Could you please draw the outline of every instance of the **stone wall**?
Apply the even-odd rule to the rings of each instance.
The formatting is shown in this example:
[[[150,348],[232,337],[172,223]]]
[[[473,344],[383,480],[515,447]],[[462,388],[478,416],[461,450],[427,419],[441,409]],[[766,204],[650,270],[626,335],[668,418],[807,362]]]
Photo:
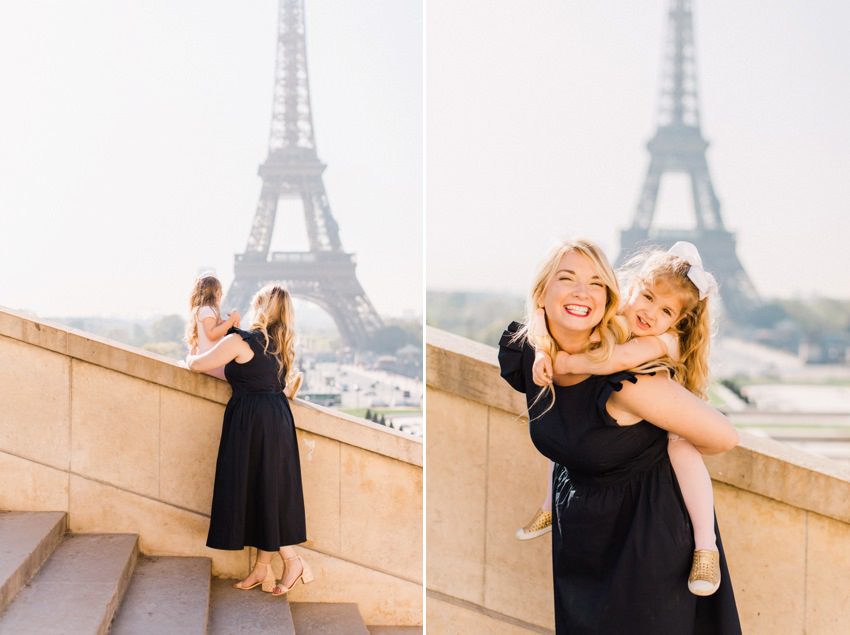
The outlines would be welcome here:
[[[499,376],[495,349],[431,328],[427,335],[427,502],[427,620],[429,633],[480,633],[509,634],[551,632],[553,625],[550,541],[545,538],[520,542],[513,535],[542,501],[548,462],[533,448],[528,435],[524,396],[512,390]],[[850,615],[850,474],[845,466],[788,448],[777,442],[742,434],[740,447],[723,455],[705,458],[714,481],[717,513],[744,632],[748,634],[847,633]]]
[[[225,382],[189,372],[173,361],[83,333],[0,310],[0,509],[67,511],[73,532],[130,532],[139,534],[141,550],[147,554],[211,557],[214,575],[233,577],[247,574],[249,551],[225,552],[205,548],[216,454],[224,408],[231,391]],[[307,513],[308,540],[302,552],[317,575],[314,584],[297,586],[290,595],[294,601],[356,602],[368,624],[420,624],[422,619],[422,444],[414,438],[297,400],[292,406],[298,430]]]

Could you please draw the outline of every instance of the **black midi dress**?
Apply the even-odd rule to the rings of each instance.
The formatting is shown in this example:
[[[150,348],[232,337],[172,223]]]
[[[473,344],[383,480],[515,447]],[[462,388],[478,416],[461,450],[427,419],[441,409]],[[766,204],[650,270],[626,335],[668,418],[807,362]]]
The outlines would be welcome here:
[[[278,378],[278,365],[275,357],[263,351],[265,338],[262,333],[231,328],[227,334],[238,333],[249,345],[254,353],[252,360],[242,364],[232,361],[225,366],[225,375],[234,392],[226,406],[217,460],[207,546],[216,549],[239,550],[249,545],[267,551],[275,551],[282,547],[306,541],[306,527],[299,456],[295,426],[287,397],[283,393],[284,387]]]
[[[608,634],[699,634],[736,635],[742,632],[719,531],[715,526],[722,578],[719,590],[709,597],[698,597],[688,592],[687,583],[694,547],[692,526],[667,454],[667,432],[645,421],[622,427],[606,412],[607,399],[627,381],[638,381],[634,373],[622,372],[606,376],[592,376],[572,386],[556,386],[555,406],[543,413],[552,401],[546,394],[534,404],[540,388],[532,382],[533,348],[525,341],[511,341],[519,326],[515,321],[501,337],[499,355],[501,373],[511,386],[527,395],[531,440],[539,451],[555,463],[553,474],[553,509],[552,548],[556,631],[559,635]]]

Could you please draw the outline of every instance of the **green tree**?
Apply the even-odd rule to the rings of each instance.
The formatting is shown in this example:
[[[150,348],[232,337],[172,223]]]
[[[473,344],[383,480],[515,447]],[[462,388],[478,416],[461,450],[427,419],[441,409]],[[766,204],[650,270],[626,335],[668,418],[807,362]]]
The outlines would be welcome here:
[[[759,328],[770,328],[789,316],[786,310],[780,302],[766,302],[751,310],[747,316],[747,323],[751,326]]]
[[[131,343],[136,346],[142,346],[148,339],[148,335],[142,326],[138,323],[134,323],[132,328],[131,339]]]
[[[154,322],[151,326],[151,333],[152,339],[156,342],[181,342],[185,329],[185,321],[178,315],[166,315]]]
[[[411,342],[411,337],[404,329],[396,325],[389,325],[379,329],[371,335],[369,349],[379,354],[391,354]]]

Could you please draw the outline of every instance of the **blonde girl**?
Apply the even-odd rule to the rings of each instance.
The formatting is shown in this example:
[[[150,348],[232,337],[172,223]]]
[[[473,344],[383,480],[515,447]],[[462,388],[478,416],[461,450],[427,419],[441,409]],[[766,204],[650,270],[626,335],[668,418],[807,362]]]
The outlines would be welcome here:
[[[185,339],[192,353],[204,353],[211,349],[220,339],[224,337],[231,327],[238,327],[240,323],[240,315],[238,311],[231,312],[226,319],[222,320],[220,306],[222,295],[222,285],[215,275],[204,274],[195,279],[190,298],[190,318],[187,325]],[[223,366],[205,372],[210,375],[221,379],[225,379]]]

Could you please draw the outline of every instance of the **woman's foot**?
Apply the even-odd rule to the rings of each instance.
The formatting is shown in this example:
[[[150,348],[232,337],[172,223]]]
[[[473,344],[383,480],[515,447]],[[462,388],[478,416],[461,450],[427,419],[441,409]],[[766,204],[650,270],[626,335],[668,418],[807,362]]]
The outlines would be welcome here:
[[[701,550],[694,550],[693,562],[688,581],[688,587],[691,593],[698,596],[707,596],[716,592],[720,585],[721,577],[719,562],[719,552],[715,550]]]
[[[284,595],[288,593],[300,579],[305,585],[313,580],[313,576],[310,569],[300,556],[296,555],[289,558],[283,558],[285,567],[284,572],[283,579],[275,585],[272,591],[272,595]]]
[[[248,577],[233,584],[232,588],[243,590],[249,590],[259,585],[262,585],[262,590],[266,592],[271,592],[274,588],[275,581],[274,576],[270,562],[266,563],[257,561]]]

